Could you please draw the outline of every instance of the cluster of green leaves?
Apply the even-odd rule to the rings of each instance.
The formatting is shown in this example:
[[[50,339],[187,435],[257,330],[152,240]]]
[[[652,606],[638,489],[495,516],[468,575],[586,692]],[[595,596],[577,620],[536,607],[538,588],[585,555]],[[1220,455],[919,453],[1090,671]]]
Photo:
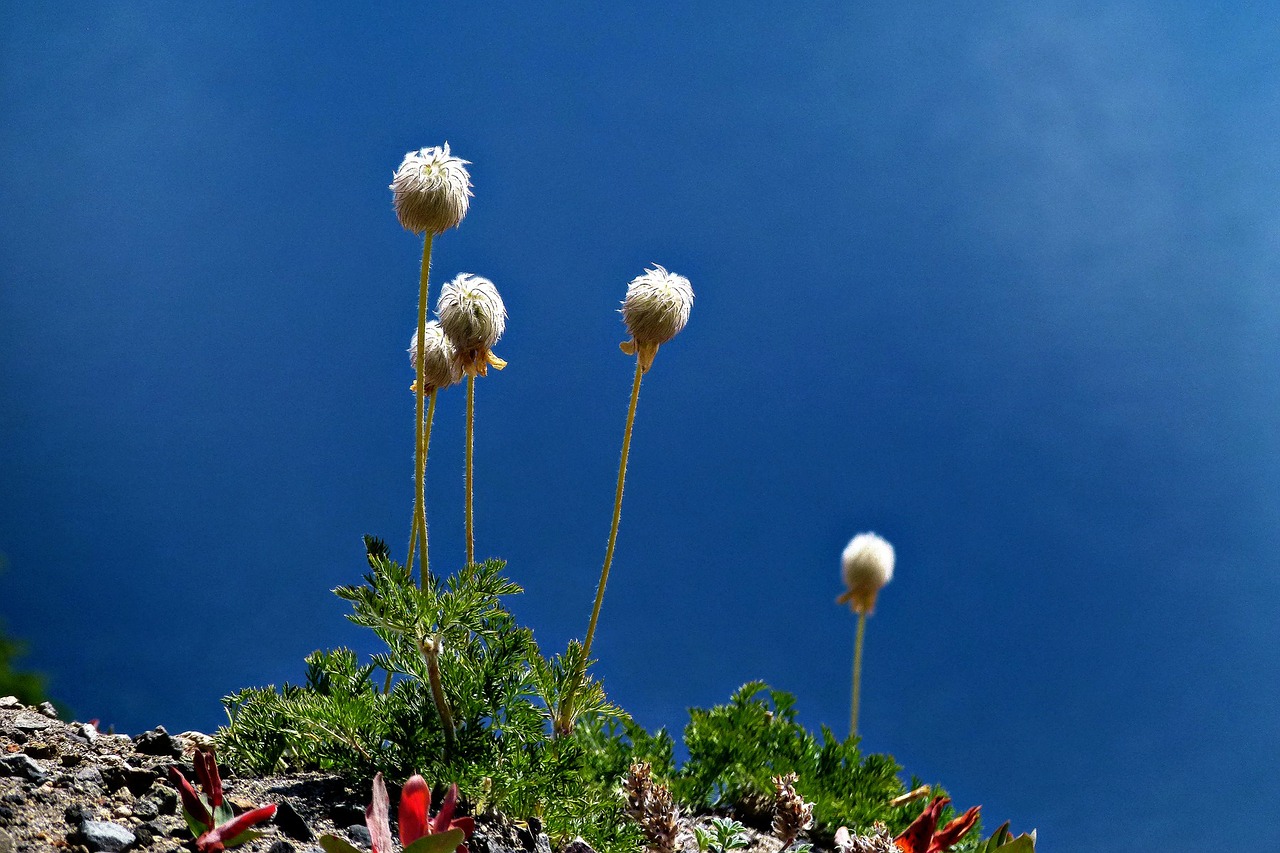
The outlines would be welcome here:
[[[762,831],[769,826],[775,794],[772,777],[792,772],[798,774],[797,793],[815,804],[813,837],[829,845],[840,825],[865,832],[877,821],[885,823],[896,835],[920,813],[919,801],[893,806],[889,803],[909,790],[899,776],[902,769],[889,755],[861,753],[858,738],[840,739],[824,726],[818,738],[797,723],[794,696],[752,681],[735,692],[728,703],[707,709],[692,709],[683,737],[689,758],[677,769],[672,760],[673,742],[664,731],[652,736],[633,723],[598,725],[592,736],[597,775],[616,776],[625,773],[630,761],[642,760],[651,763],[655,779],[668,786],[681,807],[691,813],[729,812]],[[920,780],[912,776],[910,790],[919,787]],[[934,794],[945,793],[935,786]]]
[[[553,715],[584,662],[581,646],[573,642],[563,655],[542,656],[529,629],[519,626],[500,600],[522,590],[503,576],[502,561],[469,565],[447,579],[431,577],[420,587],[406,568],[391,560],[382,541],[366,538],[369,568],[362,585],[334,590],[354,608],[348,618],[375,631],[387,648],[365,664],[348,648],[310,654],[304,684],[247,689],[224,699],[230,722],[217,736],[224,756],[244,771],[266,774],[294,769],[317,769],[370,780],[378,771],[397,781],[417,772],[441,785],[455,781],[476,815],[497,812],[519,819],[538,817],[557,840],[580,835],[603,853],[632,853],[642,844],[639,829],[626,817],[617,787],[633,762],[646,761],[686,813],[727,813],[764,830],[772,817],[775,774],[798,773],[797,792],[816,805],[813,838],[829,842],[840,825],[863,831],[879,820],[899,832],[921,811],[919,803],[890,806],[890,801],[907,791],[891,756],[861,754],[857,738],[840,740],[824,727],[817,738],[797,723],[794,697],[755,681],[741,687],[725,705],[693,710],[683,736],[689,759],[677,768],[673,738],[663,730],[650,734],[608,702],[600,685],[589,678],[575,690],[576,725],[569,736],[553,737]],[[434,654],[446,715],[433,694],[430,660]]]
[[[224,699],[230,723],[217,734],[224,756],[245,771],[262,774],[298,769],[316,769],[370,780],[379,770],[389,778],[403,780],[417,772],[441,785],[454,781],[477,813],[495,811],[520,818],[539,817],[551,835],[568,838],[579,833],[603,853],[630,853],[639,845],[639,831],[626,817],[612,781],[588,776],[587,751],[577,738],[551,738],[551,717],[582,659],[581,646],[572,643],[564,654],[543,658],[529,629],[520,627],[500,599],[522,590],[504,576],[501,560],[468,565],[447,580],[431,576],[419,587],[408,569],[390,559],[384,542],[366,537],[369,568],[362,585],[341,587],[334,592],[353,605],[349,620],[372,629],[388,648],[363,665],[349,648],[316,652],[308,657],[305,684],[247,689]],[[575,706],[586,714],[621,718],[621,711],[608,703],[598,682],[588,681],[576,691]],[[427,647],[438,649],[439,683],[448,714],[443,717],[433,695]]]

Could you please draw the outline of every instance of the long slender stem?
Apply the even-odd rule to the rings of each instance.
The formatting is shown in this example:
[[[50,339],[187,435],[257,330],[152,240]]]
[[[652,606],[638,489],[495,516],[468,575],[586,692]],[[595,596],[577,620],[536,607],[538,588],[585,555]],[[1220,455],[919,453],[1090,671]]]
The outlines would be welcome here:
[[[630,444],[643,371],[639,359],[637,361],[624,433],[610,532],[603,566],[584,644],[581,663],[576,677],[572,680],[570,689],[562,699],[562,706],[559,721],[559,731],[567,733],[571,728],[573,698],[585,674],[614,553],[619,525]]]
[[[850,737],[856,736],[857,732],[860,703],[860,685],[866,617],[866,612],[858,613],[858,618],[853,661]]]
[[[468,374],[466,415],[465,482],[465,515],[466,561],[468,565],[474,562],[473,494],[473,463],[475,374]]]
[[[426,525],[420,520],[424,517],[423,494],[425,471],[425,450],[423,442],[423,413],[426,390],[423,374],[428,291],[433,235],[429,230],[425,235],[420,273],[419,305],[417,331],[417,351],[414,355],[417,371],[415,433],[415,507],[411,530],[409,553],[406,567],[411,573],[416,539],[414,528],[421,525],[419,532],[422,538],[424,553],[426,549]],[[425,561],[420,576],[421,583],[425,583]]]
[[[425,590],[430,572],[429,563],[428,546],[425,491],[420,489],[420,495],[422,508],[417,522],[421,537],[420,588]],[[425,485],[425,471],[437,394],[434,388],[430,393],[421,445],[423,482]]]

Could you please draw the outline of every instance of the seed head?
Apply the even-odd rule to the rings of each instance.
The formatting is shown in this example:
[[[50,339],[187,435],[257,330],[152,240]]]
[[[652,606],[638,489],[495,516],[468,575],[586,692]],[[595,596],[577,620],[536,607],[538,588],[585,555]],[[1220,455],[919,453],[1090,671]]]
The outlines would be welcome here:
[[[461,380],[461,371],[456,356],[455,348],[443,331],[439,323],[433,320],[426,323],[422,353],[421,378],[425,381],[426,394],[446,388]],[[416,329],[412,336],[408,351],[412,367],[418,371],[418,335]],[[416,391],[416,381],[411,389]]]
[[[462,273],[443,287],[437,303],[436,312],[444,333],[453,344],[460,368],[471,375],[486,375],[489,364],[500,370],[507,364],[490,352],[505,330],[506,310],[494,284],[488,279],[468,273]]]
[[[784,848],[789,847],[796,839],[800,832],[811,827],[814,823],[813,816],[814,803],[806,803],[795,788],[798,778],[797,774],[790,773],[772,777],[775,788],[774,816],[772,826],[775,835],[782,843]]]
[[[873,612],[876,597],[879,591],[892,579],[895,557],[893,548],[885,539],[873,533],[861,533],[854,537],[845,548],[842,555],[842,569],[846,592],[836,599],[838,603],[848,603],[853,611],[860,614],[869,614]]]
[[[624,321],[632,339],[620,345],[625,353],[638,355],[642,370],[647,373],[660,345],[668,342],[683,329],[688,320],[694,298],[692,287],[687,278],[670,272],[657,264],[630,282],[621,309]]]
[[[403,227],[416,234],[424,233],[439,234],[460,224],[468,211],[471,185],[466,166],[469,162],[451,155],[447,141],[442,147],[434,147],[408,152],[394,175],[390,188],[393,192],[394,208]]]

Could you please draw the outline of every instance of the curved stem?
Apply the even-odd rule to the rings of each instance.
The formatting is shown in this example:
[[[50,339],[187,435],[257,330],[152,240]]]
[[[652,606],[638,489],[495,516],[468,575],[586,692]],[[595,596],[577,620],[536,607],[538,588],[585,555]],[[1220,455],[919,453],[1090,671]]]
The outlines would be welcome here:
[[[572,704],[575,693],[584,677],[587,666],[609,573],[615,549],[620,518],[629,451],[643,370],[640,361],[637,361],[624,433],[610,532],[603,566],[584,644],[581,662],[576,676],[570,683],[570,689],[563,698],[558,729],[566,734],[572,727]]]
[[[858,613],[858,619],[854,652],[852,683],[850,737],[856,736],[860,704],[860,683],[866,618],[866,613]]]
[[[419,305],[417,331],[417,351],[414,355],[417,375],[416,394],[415,441],[415,501],[414,516],[411,525],[410,547],[406,568],[411,573],[412,569],[414,546],[416,539],[414,528],[421,525],[420,533],[422,537],[424,554],[426,549],[426,534],[425,525],[422,521],[425,511],[423,504],[423,493],[425,470],[425,449],[423,441],[423,413],[426,390],[423,376],[425,332],[428,298],[428,289],[433,235],[429,231],[425,234],[420,274]],[[425,575],[425,564],[420,575]],[[426,578],[420,578],[424,584]]]
[[[439,656],[442,646],[442,640],[437,636],[420,643],[420,650],[428,667],[428,678],[435,706],[440,717],[445,739],[446,761],[455,754],[456,740],[452,715],[444,694],[439,663]]]
[[[465,476],[465,525],[466,547],[466,564],[474,563],[473,493],[473,458],[475,374],[468,374],[466,415]]]

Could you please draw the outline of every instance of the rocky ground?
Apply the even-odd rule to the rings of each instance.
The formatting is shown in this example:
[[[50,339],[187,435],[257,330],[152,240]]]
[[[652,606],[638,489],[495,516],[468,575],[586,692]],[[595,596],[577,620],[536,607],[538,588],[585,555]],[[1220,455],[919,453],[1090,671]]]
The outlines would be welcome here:
[[[131,850],[159,853],[194,850],[168,770],[176,765],[188,779],[194,779],[191,759],[197,745],[210,743],[208,735],[192,732],[170,735],[162,727],[134,736],[99,733],[93,724],[61,722],[52,706],[25,707],[12,697],[0,697],[0,853],[23,853],[58,849],[74,853]],[[274,821],[259,826],[266,835],[237,849],[253,853],[322,853],[317,838],[324,833],[335,834],[366,850],[370,845],[364,818],[364,799],[340,777],[309,774],[262,778],[239,778],[223,767],[224,795],[238,813],[269,802],[279,804]],[[471,853],[553,853],[548,837],[536,829],[480,820],[468,846]],[[752,844],[744,853],[777,853],[780,843],[752,832]],[[594,853],[587,845],[575,841],[558,853]]]

